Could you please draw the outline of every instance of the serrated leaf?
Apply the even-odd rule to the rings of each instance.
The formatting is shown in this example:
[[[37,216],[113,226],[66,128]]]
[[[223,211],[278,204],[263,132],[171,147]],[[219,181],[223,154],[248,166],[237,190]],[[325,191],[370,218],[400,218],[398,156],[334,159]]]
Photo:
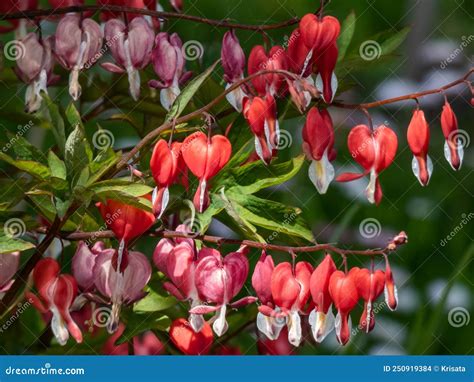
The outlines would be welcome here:
[[[1,160],[41,180],[46,180],[51,176],[51,172],[49,168],[41,163],[33,161],[21,160],[16,160],[7,155],[0,151],[0,160]]]
[[[170,308],[175,305],[176,305],[177,301],[173,296],[163,296],[153,291],[149,291],[149,293],[142,299],[135,304],[132,311],[139,312],[153,312],[162,311]]]
[[[193,79],[188,84],[181,92],[174,102],[169,112],[166,117],[166,121],[171,121],[174,119],[179,117],[200,87],[209,76],[214,70],[220,60],[218,60],[201,74]]]
[[[51,171],[51,175],[54,177],[61,179],[66,180],[66,166],[64,162],[60,159],[57,156],[53,151],[49,151],[48,156],[48,164]]]
[[[61,154],[63,157],[64,153],[66,140],[65,126],[64,121],[60,113],[58,105],[55,104],[48,95],[47,93],[43,92],[42,95],[47,107],[48,111],[48,118],[51,124],[51,128]]]
[[[0,237],[0,255],[5,253],[9,253],[17,251],[24,251],[30,249],[35,248],[35,245],[29,242],[25,241],[21,239],[8,236],[2,234]]]
[[[344,57],[351,42],[354,35],[356,20],[355,12],[351,11],[347,17],[346,17],[341,26],[341,31],[340,35],[338,39],[338,50],[339,48],[338,62],[342,60]]]

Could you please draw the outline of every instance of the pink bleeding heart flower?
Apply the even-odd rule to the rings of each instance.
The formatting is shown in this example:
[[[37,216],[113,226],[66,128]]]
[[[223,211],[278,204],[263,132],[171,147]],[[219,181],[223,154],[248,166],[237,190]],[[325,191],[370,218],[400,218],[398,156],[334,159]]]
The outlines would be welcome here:
[[[255,138],[255,150],[258,156],[265,164],[269,164],[273,156],[273,150],[277,149],[280,138],[280,130],[277,115],[276,103],[274,98],[269,94],[267,94],[264,99],[263,97],[244,98],[243,105],[243,114],[247,121]]]
[[[79,241],[76,251],[72,259],[72,272],[81,290],[85,292],[92,292],[95,288],[95,281],[93,269],[96,262],[97,256],[105,251],[109,251],[112,255],[115,251],[113,248],[106,249],[104,243],[100,241],[96,243],[90,249],[85,241]]]
[[[224,72],[224,79],[227,83],[226,90],[234,84],[244,78],[244,71],[246,60],[245,55],[234,30],[226,32],[223,38],[221,52],[221,59]],[[238,112],[242,112],[242,104],[245,93],[243,87],[239,87],[227,94],[226,99]]]
[[[81,19],[81,16],[77,14],[68,14],[61,19],[56,29],[54,51],[57,60],[64,68],[71,71],[69,79],[69,93],[74,100],[78,100],[81,94],[81,87],[79,83],[79,73],[83,70],[90,68],[97,60],[100,56],[103,35],[100,26],[93,20],[89,18]]]
[[[194,240],[186,238],[176,238],[174,239],[161,239],[158,243],[154,251],[153,260],[156,266],[171,282],[165,282],[163,285],[166,290],[178,299],[182,301],[190,301],[191,309],[202,304],[199,296],[195,281],[195,271],[197,263],[197,257]],[[194,331],[199,332],[202,328],[205,322],[201,314],[195,314],[191,313],[188,320]],[[176,228],[177,232],[189,233],[186,225],[181,225]]]
[[[398,293],[397,288],[395,284],[393,276],[387,255],[385,255],[385,260],[386,264],[385,269],[385,286],[384,291],[385,299],[386,303],[390,310],[395,311],[398,305]]]
[[[13,278],[18,270],[20,258],[20,252],[12,252],[10,253],[5,253],[0,255],[0,293],[3,293],[9,290],[14,281]]]
[[[334,71],[338,57],[338,50],[337,46],[334,42],[326,48],[316,59],[316,66],[319,74],[317,75],[316,82],[316,87],[322,94],[323,100],[328,104],[332,103],[338,86],[338,81]]]
[[[377,270],[374,272],[368,269],[355,267],[349,271],[353,275],[357,290],[360,298],[364,299],[364,308],[359,323],[359,328],[369,333],[375,327],[375,318],[373,308],[373,303],[380,295],[383,292],[385,284],[385,275],[383,271]]]
[[[272,294],[271,285],[271,280],[274,268],[274,263],[272,257],[268,255],[265,250],[262,250],[261,256],[254,269],[252,277],[252,285],[262,305],[274,309],[275,305]],[[277,340],[285,324],[284,318],[268,316],[259,311],[257,315],[257,328],[271,340]]]
[[[314,309],[310,312],[309,321],[315,341],[321,343],[334,328],[334,316],[332,312],[332,300],[329,291],[329,285],[332,274],[336,271],[336,267],[332,258],[328,253],[324,259],[314,270],[311,276],[310,283],[310,288]]]
[[[341,271],[336,271],[332,273],[329,284],[329,292],[332,300],[338,312],[335,321],[335,327],[337,339],[343,346],[349,341],[351,333],[351,320],[349,314],[357,304],[359,297],[356,285],[354,281],[354,276],[350,274],[346,274]]]
[[[428,154],[430,135],[430,130],[423,111],[417,108],[414,112],[407,130],[407,138],[408,144],[414,156],[412,162],[412,170],[422,186],[428,185],[433,169],[433,164]]]
[[[304,309],[310,293],[310,282],[312,267],[308,262],[302,261],[293,266],[288,262],[284,262],[277,265],[272,273],[271,282],[271,288],[275,309],[264,306],[259,306],[259,311],[268,316],[272,316],[278,318],[284,318],[288,331],[288,341],[294,346],[299,346],[302,339],[302,334],[300,313],[304,313]]]
[[[182,167],[180,162],[182,161],[181,150],[182,143],[177,142],[173,142],[170,147],[166,140],[160,139],[156,144],[154,148],[150,162],[150,168],[154,179],[157,186],[154,190],[152,197],[153,210],[155,215],[160,219],[167,206],[169,201],[169,188],[176,180]]]
[[[148,83],[151,88],[161,88],[160,96],[160,100],[163,107],[167,110],[169,110],[177,97],[180,93],[179,85],[187,81],[193,73],[185,71],[185,62],[182,50],[182,41],[176,33],[170,34],[162,32],[155,37],[155,46],[152,52],[152,62],[155,73],[159,76],[159,80],[152,80]]]
[[[215,306],[207,305],[197,306],[190,310],[190,313],[201,314],[216,312],[213,321],[213,330],[218,336],[222,336],[228,329],[226,318],[227,305],[233,308],[241,307],[256,301],[256,297],[248,296],[232,303],[232,299],[240,292],[247,278],[249,270],[249,263],[246,255],[249,250],[245,247],[241,247],[237,252],[233,252],[224,257],[216,249],[204,248],[199,252],[198,261],[195,271],[195,280],[197,289],[202,300],[216,305]]]
[[[379,174],[393,162],[397,151],[398,141],[396,134],[391,129],[384,125],[380,125],[372,132],[367,125],[358,125],[351,130],[348,137],[348,147],[352,156],[364,169],[363,174],[351,173],[342,173],[335,179],[340,182],[346,182],[358,179],[368,174],[370,175],[370,180],[366,190],[367,199],[372,203],[379,204],[383,196],[381,187],[378,178]]]
[[[319,111],[316,107],[312,107],[307,116],[305,124],[302,131],[303,139],[303,150],[312,162],[309,167],[308,176],[320,194],[325,194],[331,182],[334,178],[334,168],[330,162],[334,160],[336,156],[336,152],[334,148],[334,134],[333,123],[329,112],[325,109]]]
[[[118,328],[121,308],[122,304],[129,304],[141,299],[144,295],[143,289],[147,284],[151,277],[151,266],[146,256],[139,252],[131,251],[124,251],[123,255],[124,259],[119,259],[119,251],[106,249],[97,255],[95,261],[93,268],[93,275],[95,282],[95,286],[102,295],[108,297],[112,305],[110,320],[108,320],[107,330],[111,333],[115,332]]]
[[[111,19],[106,23],[104,33],[106,42],[116,63],[104,63],[100,66],[111,72],[118,73],[122,73],[126,72],[128,76],[130,94],[135,101],[139,99],[141,82],[140,77],[139,70],[143,69],[149,64],[154,41],[154,33],[152,28],[144,17],[136,17],[127,25],[120,19]]]
[[[463,143],[460,139],[460,136],[458,128],[458,122],[456,116],[447,99],[445,99],[445,103],[442,110],[441,119],[441,125],[443,134],[445,138],[444,151],[445,157],[455,171],[460,170],[464,154]]]
[[[208,206],[210,202],[209,197],[209,188],[208,181],[212,178],[226,165],[230,158],[232,150],[231,142],[224,135],[217,135],[210,137],[201,132],[195,132],[186,138],[183,142],[181,149],[184,161],[190,170],[199,180],[199,185],[197,189],[193,200],[195,208],[202,213]]]
[[[44,258],[38,262],[33,271],[33,278],[34,284],[38,292],[39,297],[30,292],[26,292],[25,295],[42,314],[52,313],[51,328],[55,337],[60,345],[65,345],[69,337],[70,333],[77,343],[82,343],[82,334],[80,329],[71,317],[70,312],[71,307],[77,295],[78,290],[76,281],[71,275],[65,274],[60,274],[60,266],[56,260],[49,258]]]
[[[22,48],[16,60],[16,66],[14,70],[19,79],[28,85],[25,95],[25,112],[32,113],[38,111],[42,102],[42,97],[41,92],[47,93],[47,85],[55,80],[52,72],[54,65],[54,59],[52,54],[53,38],[52,36],[43,39],[39,39],[37,33],[28,33],[19,43]]]
[[[250,53],[248,63],[248,74],[252,75],[260,71],[267,70],[286,70],[288,66],[285,50],[280,46],[273,46],[267,54],[264,47],[259,45],[253,47]],[[253,86],[258,94],[262,96],[268,94],[274,96],[283,91],[285,83],[285,77],[277,73],[268,73],[256,77],[251,80]]]
[[[301,32],[303,41],[306,46],[310,51],[310,55],[320,56],[328,47],[336,42],[340,32],[340,23],[334,16],[325,16],[321,18],[313,14],[306,14],[301,20],[299,24],[299,28]]]

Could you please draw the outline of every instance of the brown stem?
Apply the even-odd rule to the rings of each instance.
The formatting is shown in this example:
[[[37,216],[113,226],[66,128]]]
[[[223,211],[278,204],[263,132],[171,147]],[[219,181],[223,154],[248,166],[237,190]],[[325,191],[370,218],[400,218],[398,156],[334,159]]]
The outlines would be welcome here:
[[[54,15],[58,15],[70,13],[87,12],[94,12],[107,11],[117,13],[131,13],[154,17],[160,19],[179,19],[201,23],[217,27],[238,29],[260,31],[278,29],[297,24],[299,21],[299,17],[294,17],[288,20],[273,24],[263,25],[250,25],[231,22],[227,20],[216,20],[197,16],[171,12],[156,11],[145,9],[119,6],[105,5],[85,5],[83,6],[75,6],[53,9],[42,9],[0,14],[0,20],[26,19],[32,19],[38,17],[49,17]]]
[[[339,248],[332,244],[319,244],[308,246],[302,246],[298,247],[263,243],[249,240],[233,239],[210,235],[190,234],[178,231],[168,231],[162,230],[147,232],[148,236],[167,238],[190,238],[203,241],[210,243],[219,245],[224,244],[230,244],[243,245],[254,248],[292,253],[327,251],[336,253],[342,255],[360,255],[364,256],[385,255],[396,250],[400,246],[407,242],[406,236],[403,232],[396,236],[396,238],[403,236],[405,240],[391,240],[388,245],[384,248],[361,250],[343,249]],[[73,241],[81,241],[79,240],[114,238],[114,233],[106,229],[105,231],[85,232],[77,232],[57,235],[63,239]],[[45,228],[40,228],[37,232],[43,232]]]

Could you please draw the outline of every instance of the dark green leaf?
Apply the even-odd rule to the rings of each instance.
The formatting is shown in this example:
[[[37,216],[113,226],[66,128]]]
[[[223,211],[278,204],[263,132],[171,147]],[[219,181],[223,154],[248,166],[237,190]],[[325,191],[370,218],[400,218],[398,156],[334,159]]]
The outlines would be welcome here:
[[[356,22],[356,17],[354,11],[351,11],[343,22],[341,26],[341,31],[340,35],[338,39],[338,46],[339,50],[338,61],[341,61],[344,57],[351,42],[354,34]]]
[[[42,93],[43,99],[45,100],[48,111],[48,118],[51,124],[51,128],[56,141],[58,145],[58,148],[61,154],[64,155],[65,144],[66,142],[66,137],[64,121],[60,113],[58,105],[56,105],[46,93]]]
[[[25,160],[16,160],[7,155],[0,151],[0,160],[5,162],[41,180],[47,180],[51,175],[50,169],[44,165],[38,162]]]

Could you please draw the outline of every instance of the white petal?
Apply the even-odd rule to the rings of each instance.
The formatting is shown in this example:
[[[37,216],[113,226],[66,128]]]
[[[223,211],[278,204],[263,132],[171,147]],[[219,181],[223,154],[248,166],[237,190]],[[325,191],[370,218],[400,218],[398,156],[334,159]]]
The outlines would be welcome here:
[[[317,75],[315,83],[316,85],[317,90],[320,92],[323,99],[326,103],[331,103],[333,100],[336,93],[336,91],[338,87],[338,81],[336,76],[333,71],[331,78],[331,84],[332,96],[330,100],[326,100],[324,97],[324,86],[321,75],[319,74]]]
[[[227,100],[231,105],[234,109],[240,113],[242,110],[242,102],[245,95],[245,94],[241,87],[238,87],[226,95]],[[234,84],[227,84],[226,86],[226,90],[231,86]]]
[[[334,168],[328,159],[326,151],[320,161],[313,160],[310,165],[308,171],[308,175],[310,179],[320,194],[325,194],[331,182],[334,178],[335,173]]]
[[[60,345],[63,346],[67,343],[69,337],[69,333],[67,327],[60,314],[56,307],[53,305],[51,308],[52,315],[53,314],[51,322],[51,328],[54,335]]]
[[[203,212],[204,200],[206,193],[207,182],[204,178],[200,185],[199,207],[199,212]]]
[[[180,93],[180,90],[178,86],[174,85],[173,84],[170,88],[161,89],[160,94],[160,101],[162,106],[168,111],[169,111],[172,105]]]
[[[191,326],[195,332],[199,332],[202,330],[205,321],[202,315],[198,314],[190,314],[189,319],[188,319]]]
[[[78,80],[79,76],[79,69],[75,68],[74,67],[70,74],[69,79],[69,93],[73,100],[77,101],[81,95],[82,90]]]
[[[451,167],[456,171],[460,170],[461,168],[464,155],[463,145],[458,142],[456,144],[456,148],[458,153],[460,164],[458,169],[455,169],[452,165],[451,151],[449,145],[447,141],[445,141],[444,146],[444,155]]]
[[[255,136],[255,150],[259,158],[265,163],[266,163],[263,155],[263,150],[259,140],[257,136]]]
[[[227,331],[228,327],[228,325],[226,319],[226,305],[222,305],[219,309],[216,314],[214,323],[213,324],[213,329],[216,334],[220,337],[221,336]]]
[[[369,183],[366,189],[366,193],[368,201],[373,204],[375,203],[375,193],[377,174],[376,176],[375,170],[372,169],[370,173],[370,178]]]
[[[288,330],[288,340],[292,345],[298,347],[301,342],[302,336],[301,323],[301,319],[297,311],[292,311],[288,317],[288,324],[287,322]]]
[[[422,186],[425,186],[422,182],[420,178],[420,169],[418,161],[416,157],[414,156],[412,160],[412,170],[414,174],[417,178]],[[433,170],[433,164],[430,157],[427,154],[427,163],[426,163],[428,175],[428,181],[426,185],[427,186],[431,177]]]
[[[309,322],[312,329],[313,336],[316,342],[321,343],[334,328],[334,316],[332,311],[332,307],[330,307],[326,315],[322,312],[318,312],[315,310],[311,311],[309,318]]]
[[[278,320],[272,317],[269,317],[259,312],[257,315],[257,328],[264,334],[265,334],[268,339],[272,340],[276,340],[279,336],[281,331],[285,324],[285,320]]]
[[[169,191],[168,187],[166,187],[163,193],[163,198],[161,202],[161,210],[159,214],[158,218],[162,218],[161,217],[165,210],[169,202]]]
[[[396,309],[397,308],[393,309],[391,308],[389,302],[389,295],[387,286],[384,287],[384,292],[385,302],[391,311],[395,311]],[[396,285],[394,285],[394,296],[396,304],[396,308],[398,305],[398,290]]]

